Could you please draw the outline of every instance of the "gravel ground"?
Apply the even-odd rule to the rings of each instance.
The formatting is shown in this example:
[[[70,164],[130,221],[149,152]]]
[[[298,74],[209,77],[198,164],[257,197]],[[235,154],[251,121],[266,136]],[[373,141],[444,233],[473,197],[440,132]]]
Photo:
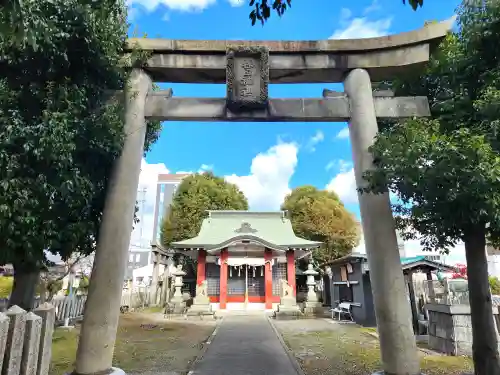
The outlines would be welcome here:
[[[336,323],[322,319],[282,321],[273,321],[282,335],[287,345],[292,351],[307,375],[366,375],[381,369],[379,348],[377,339],[367,333],[365,329],[353,324]],[[420,352],[422,371],[428,375],[458,375],[472,370],[472,362],[470,358],[458,357],[451,357],[440,355],[430,355]]]
[[[117,337],[114,356],[114,365],[122,369],[129,375],[182,375],[186,374],[192,363],[204,348],[204,344],[215,328],[216,322],[212,320],[181,320],[177,319],[165,320],[162,314],[129,313],[121,316]],[[53,340],[53,351],[51,367],[49,375],[60,375],[66,373],[70,373],[73,369],[78,339],[79,329],[77,328],[71,331],[56,329]]]

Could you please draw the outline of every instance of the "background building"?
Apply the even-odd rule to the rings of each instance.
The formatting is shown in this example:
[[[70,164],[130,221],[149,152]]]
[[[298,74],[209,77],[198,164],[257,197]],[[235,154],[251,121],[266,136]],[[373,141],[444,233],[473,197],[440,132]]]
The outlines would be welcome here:
[[[489,275],[493,276],[498,277],[500,278],[500,249],[496,248],[491,245],[487,245],[486,250],[487,259],[488,265],[488,271]]]
[[[162,220],[168,213],[168,211],[178,187],[183,179],[190,174],[159,174],[158,177],[155,208],[154,219],[154,225],[152,242],[158,242],[160,238]]]
[[[168,214],[168,210],[178,187],[183,178],[190,174],[158,174],[156,189],[153,202],[150,196],[152,187],[150,186],[141,186],[137,192],[137,198],[139,223],[136,224],[129,248],[129,256],[126,268],[125,276],[125,280],[133,280],[135,274],[140,273],[141,283],[148,284],[152,276],[152,261],[151,244],[159,242],[160,236],[160,229],[163,218]],[[148,274],[151,269],[151,275]]]

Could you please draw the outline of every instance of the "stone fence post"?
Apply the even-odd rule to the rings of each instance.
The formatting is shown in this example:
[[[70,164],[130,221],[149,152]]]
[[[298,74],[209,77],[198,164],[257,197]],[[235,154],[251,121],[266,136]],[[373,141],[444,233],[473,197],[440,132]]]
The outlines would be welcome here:
[[[28,312],[17,306],[13,306],[4,313],[0,313],[0,367],[2,375],[48,375],[50,361],[52,338],[54,327],[55,310],[50,304],[42,304],[33,312]]]

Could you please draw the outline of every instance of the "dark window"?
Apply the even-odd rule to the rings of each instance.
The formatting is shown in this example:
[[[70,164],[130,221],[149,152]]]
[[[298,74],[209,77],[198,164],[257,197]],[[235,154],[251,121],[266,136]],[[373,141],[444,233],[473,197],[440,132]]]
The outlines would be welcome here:
[[[354,302],[353,299],[353,292],[351,287],[346,285],[339,285],[339,301],[342,302]]]
[[[216,264],[212,263],[207,263],[206,266],[207,293],[210,296],[219,296],[220,292],[220,266]]]
[[[265,296],[265,283],[264,270],[264,266],[255,266],[257,267],[250,266],[248,270],[248,296]]]
[[[281,294],[281,284],[280,280],[287,280],[287,264],[285,263],[275,263],[272,268],[272,283],[273,295],[276,296],[280,296]]]
[[[245,294],[245,272],[246,266],[228,266],[228,295],[235,295],[240,296]]]

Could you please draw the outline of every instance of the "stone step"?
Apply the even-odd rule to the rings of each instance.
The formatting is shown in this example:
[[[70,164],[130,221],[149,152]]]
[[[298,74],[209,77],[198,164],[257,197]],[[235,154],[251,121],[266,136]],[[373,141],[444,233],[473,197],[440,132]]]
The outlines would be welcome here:
[[[261,315],[259,316],[266,315],[270,315],[273,313],[272,312],[261,310],[218,310],[214,312],[217,317],[232,315],[231,316],[235,315],[240,316],[250,316]]]

